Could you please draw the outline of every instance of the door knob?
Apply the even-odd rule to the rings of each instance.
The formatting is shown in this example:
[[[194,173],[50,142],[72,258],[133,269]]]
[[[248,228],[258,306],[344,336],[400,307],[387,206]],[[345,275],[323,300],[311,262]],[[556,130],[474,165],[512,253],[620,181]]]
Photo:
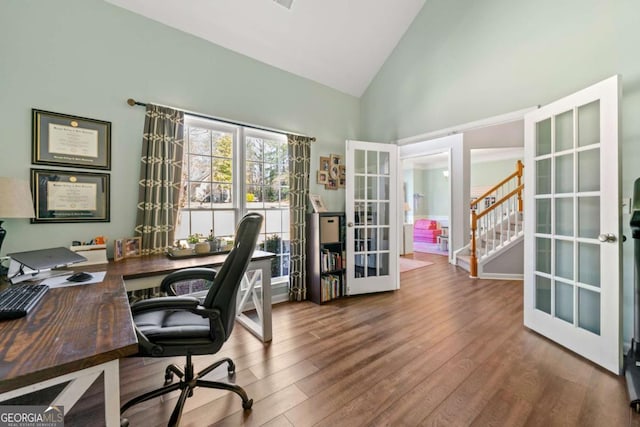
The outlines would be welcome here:
[[[354,226],[353,222],[350,222],[346,225],[349,227],[353,227]]]
[[[607,233],[605,234],[600,234],[598,237],[599,241],[602,242],[615,242],[617,239],[615,235],[611,233]]]

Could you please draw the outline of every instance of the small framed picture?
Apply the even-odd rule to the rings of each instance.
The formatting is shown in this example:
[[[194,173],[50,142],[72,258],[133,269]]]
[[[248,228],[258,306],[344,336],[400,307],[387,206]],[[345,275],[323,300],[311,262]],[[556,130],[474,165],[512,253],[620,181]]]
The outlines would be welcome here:
[[[317,183],[320,184],[325,185],[328,181],[329,177],[329,173],[328,172],[323,170],[319,170],[317,174]]]
[[[345,188],[346,184],[346,169],[345,165],[339,165],[338,184],[338,188]]]
[[[127,258],[137,257],[141,256],[141,237],[133,237],[129,238],[123,239],[123,249],[124,257]]]
[[[322,212],[327,212],[327,210],[320,196],[321,195],[313,194],[309,194],[309,196],[313,209],[315,213]]]
[[[330,174],[329,174],[331,179],[336,179],[339,177],[339,173],[340,165],[338,164],[332,164],[330,168]]]
[[[338,188],[338,179],[331,178],[330,177],[328,181],[325,185],[325,189],[332,190],[337,190]]]
[[[115,240],[114,241],[114,251],[113,249],[114,257],[114,261],[119,261],[123,259],[124,259],[124,240],[122,239],[117,239]]]
[[[331,162],[331,158],[329,157],[322,157],[321,155],[320,160],[320,166],[319,170],[321,171],[325,171],[328,173],[330,169]]]
[[[335,154],[331,154],[330,159],[331,166],[332,165],[340,165],[342,160],[342,156]]]

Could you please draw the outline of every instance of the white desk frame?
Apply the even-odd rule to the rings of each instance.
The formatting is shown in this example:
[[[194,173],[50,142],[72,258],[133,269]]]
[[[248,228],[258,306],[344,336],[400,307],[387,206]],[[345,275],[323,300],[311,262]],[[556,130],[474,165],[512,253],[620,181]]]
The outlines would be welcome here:
[[[5,392],[0,394],[0,401],[3,401],[44,389],[66,382],[70,382],[50,405],[62,405],[66,415],[99,376],[103,373],[105,412],[105,422],[107,427],[120,427],[120,398],[119,375],[119,360],[115,359],[104,363],[26,386]]]
[[[246,328],[254,335],[264,342],[268,342],[272,340],[272,315],[271,311],[272,307],[271,284],[271,259],[265,259],[261,260],[251,261],[240,286],[236,320]],[[258,322],[244,313],[250,310],[255,310],[258,318]]]

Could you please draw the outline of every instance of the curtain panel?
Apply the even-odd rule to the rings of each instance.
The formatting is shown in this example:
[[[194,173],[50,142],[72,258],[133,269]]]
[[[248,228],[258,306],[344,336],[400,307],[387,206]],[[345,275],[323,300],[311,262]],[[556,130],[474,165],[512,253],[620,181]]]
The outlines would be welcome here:
[[[290,261],[289,284],[289,301],[301,301],[307,299],[306,288],[306,212],[309,189],[310,161],[310,146],[312,138],[294,135],[287,135],[288,143],[290,197]]]
[[[178,213],[182,173],[184,112],[165,107],[148,104],[146,110],[142,147],[139,187],[135,234],[142,237],[141,255],[163,253],[167,247],[173,244]]]

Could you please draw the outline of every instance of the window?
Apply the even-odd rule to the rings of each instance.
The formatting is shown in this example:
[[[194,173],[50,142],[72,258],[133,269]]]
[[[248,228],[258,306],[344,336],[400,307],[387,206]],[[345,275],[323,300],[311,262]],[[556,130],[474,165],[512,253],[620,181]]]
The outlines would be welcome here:
[[[289,184],[287,146],[287,141],[284,135],[247,132],[244,139],[245,169],[246,206],[249,211],[261,213],[264,218],[264,233],[261,237],[261,248],[266,251],[276,253],[278,258],[272,262],[272,277],[283,277],[289,275],[289,255],[290,251],[289,222]]]
[[[231,126],[217,121],[185,116],[185,140],[179,217],[176,239],[186,239],[188,235],[198,234],[204,237],[212,235],[223,242],[232,240],[236,224],[245,213],[256,212],[264,216],[263,228],[258,243],[258,249],[276,253],[277,257],[272,263],[272,283],[286,280],[289,273],[289,194],[287,137],[280,134],[249,129],[241,126]]]

